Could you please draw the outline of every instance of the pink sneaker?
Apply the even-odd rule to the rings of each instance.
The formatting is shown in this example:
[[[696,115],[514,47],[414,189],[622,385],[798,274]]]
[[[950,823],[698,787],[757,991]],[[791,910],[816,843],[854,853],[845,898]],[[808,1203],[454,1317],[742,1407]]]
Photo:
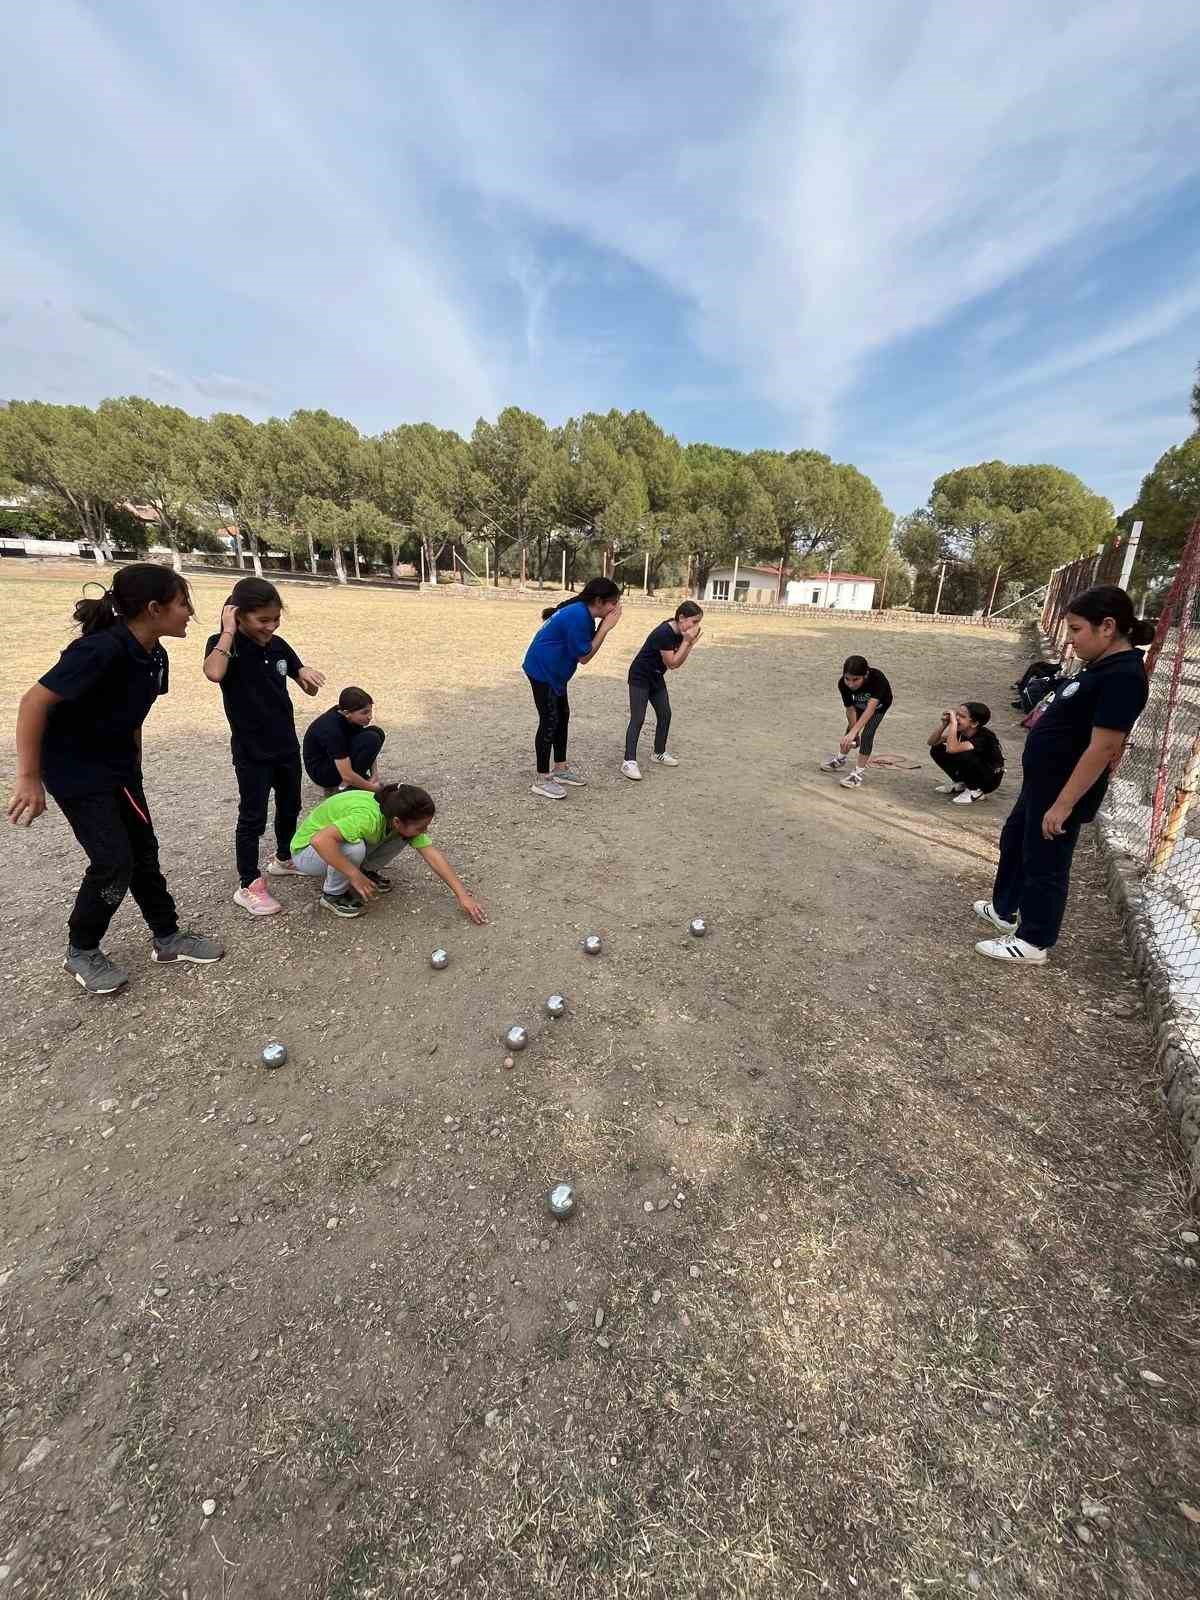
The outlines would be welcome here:
[[[281,905],[269,892],[264,878],[260,876],[253,884],[235,891],[233,901],[254,916],[268,916],[279,912],[283,909]]]

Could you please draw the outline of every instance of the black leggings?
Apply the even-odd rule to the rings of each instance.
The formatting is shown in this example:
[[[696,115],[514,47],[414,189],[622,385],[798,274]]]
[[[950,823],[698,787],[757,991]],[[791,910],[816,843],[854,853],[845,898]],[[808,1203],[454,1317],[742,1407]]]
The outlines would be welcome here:
[[[298,749],[294,755],[278,763],[234,761],[239,791],[239,808],[235,836],[235,856],[241,887],[247,887],[259,878],[259,842],[267,826],[269,800],[273,789],[275,797],[275,830],[278,859],[285,861],[291,857],[291,841],[297,827],[301,806],[301,761]]]
[[[656,726],[653,749],[656,754],[665,753],[671,718],[671,709],[669,696],[664,679],[659,679],[653,688],[649,683],[629,681],[630,719],[627,730],[625,746],[625,761],[636,761],[638,743],[644,723],[648,705],[653,705],[656,717]]]
[[[56,801],[90,861],[68,923],[71,947],[87,952],[97,949],[126,893],[131,893],[152,933],[163,940],[179,930],[175,905],[160,869],[158,847],[142,783],[132,781],[119,789]]]
[[[966,788],[990,794],[998,788],[1003,777],[1003,769],[998,771],[986,765],[983,760],[974,750],[955,754],[948,751],[944,744],[939,743],[931,747],[930,753],[933,760],[952,781],[963,784]]]
[[[535,740],[536,771],[540,775],[546,775],[550,772],[551,754],[557,763],[566,763],[570,711],[567,691],[558,692],[545,682],[530,678],[530,683],[539,719]]]

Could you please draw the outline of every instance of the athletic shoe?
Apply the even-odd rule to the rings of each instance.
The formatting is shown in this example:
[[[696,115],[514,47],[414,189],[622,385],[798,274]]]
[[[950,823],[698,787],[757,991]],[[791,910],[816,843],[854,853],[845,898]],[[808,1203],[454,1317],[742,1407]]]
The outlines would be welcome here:
[[[582,776],[569,767],[556,770],[553,774],[553,781],[561,785],[580,786],[587,786],[587,780]]]
[[[531,787],[531,792],[536,795],[555,800],[560,800],[566,797],[567,790],[559,783],[548,778],[539,778]]]
[[[165,939],[155,938],[152,949],[152,959],[157,962],[170,963],[186,961],[202,964],[214,963],[222,958],[225,952],[223,944],[187,929],[182,929]]]
[[[1035,946],[1015,936],[1005,938],[985,940],[976,943],[975,948],[979,954],[995,960],[1030,966],[1045,964],[1048,958],[1047,950]]]
[[[374,871],[364,869],[363,875],[374,885],[381,896],[392,892],[394,886],[391,879]]]
[[[67,957],[64,961],[64,970],[73,974],[77,982],[91,995],[106,995],[116,992],[128,982],[128,975],[99,949],[85,951],[69,946]]]
[[[657,753],[652,754],[652,760],[657,764],[669,767],[674,767],[680,764],[677,759],[667,752]]]
[[[239,888],[233,895],[234,902],[254,916],[266,916],[282,912],[282,906],[269,892],[264,878],[261,876],[250,885]]]
[[[973,903],[973,910],[979,918],[989,923],[1002,934],[1009,935],[1016,934],[1018,922],[1005,920],[996,912],[991,900],[978,900]]]
[[[292,859],[284,861],[277,857],[268,862],[266,869],[266,874],[272,876],[301,876]]]
[[[353,918],[363,914],[366,904],[348,890],[334,896],[323,891],[319,902],[322,907],[340,917]]]
[[[828,772],[835,772],[844,768],[847,764],[848,756],[839,753],[831,756],[820,764],[820,770]]]
[[[972,804],[985,798],[982,790],[965,788],[955,796],[951,803],[964,806]]]
[[[636,760],[627,760],[622,762],[620,770],[622,774],[627,778],[636,781],[640,781],[643,775]]]
[[[862,786],[864,779],[864,775],[861,769],[856,767],[845,777],[840,782],[840,786],[849,789],[853,789]]]
[[[965,785],[959,782],[946,782],[936,786],[934,792],[938,794],[956,796],[962,793],[965,789]]]

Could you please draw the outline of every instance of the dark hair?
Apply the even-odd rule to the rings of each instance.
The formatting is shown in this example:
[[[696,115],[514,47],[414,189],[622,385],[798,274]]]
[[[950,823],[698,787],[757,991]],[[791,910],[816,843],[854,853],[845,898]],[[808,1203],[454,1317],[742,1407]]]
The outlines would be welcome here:
[[[843,676],[865,676],[869,670],[868,660],[863,655],[851,655],[846,658],[843,665]]]
[[[555,606],[544,609],[542,614],[543,620],[547,620],[557,612],[572,604],[615,601],[621,599],[621,589],[612,579],[604,577],[595,577],[588,580],[584,587],[580,592]]]
[[[385,784],[376,793],[375,798],[385,818],[405,822],[413,822],[432,818],[436,812],[435,802],[424,789],[410,784]]]
[[[682,618],[703,617],[703,608],[693,600],[684,600],[676,609],[674,615],[676,620]]]
[[[981,702],[962,701],[972,721],[982,727],[990,721],[991,712],[989,707]]]
[[[337,705],[337,709],[344,712],[354,712],[363,710],[373,706],[373,697],[366,691],[359,687],[350,686],[345,688],[340,692]]]
[[[277,588],[267,580],[254,576],[250,576],[241,579],[235,584],[225,604],[236,606],[241,612],[254,612],[273,606],[283,607],[283,602]]]
[[[100,597],[84,596],[75,603],[73,618],[85,636],[137,618],[153,603],[164,605],[182,596],[191,609],[190,587],[184,578],[169,568],[152,561],[123,566],[114,575],[111,588],[105,589]]]
[[[1118,635],[1129,638],[1134,645],[1148,645],[1154,638],[1155,630],[1152,624],[1136,617],[1132,601],[1126,591],[1115,585],[1095,585],[1071,598],[1066,608],[1068,614],[1076,615],[1094,626],[1098,625],[1106,618],[1113,618]]]

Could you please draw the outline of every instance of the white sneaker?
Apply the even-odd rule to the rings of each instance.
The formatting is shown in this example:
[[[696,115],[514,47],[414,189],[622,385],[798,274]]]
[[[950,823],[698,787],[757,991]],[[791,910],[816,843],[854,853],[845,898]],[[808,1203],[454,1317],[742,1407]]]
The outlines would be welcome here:
[[[955,796],[963,792],[965,787],[962,783],[956,782],[946,782],[936,786],[933,792],[943,795],[951,795]]]
[[[829,757],[820,764],[820,770],[830,772],[838,771],[845,767],[848,759],[846,755],[838,753]]]
[[[652,759],[655,763],[669,767],[674,767],[680,764],[677,759],[667,752],[653,754]]]
[[[626,778],[637,781],[641,780],[643,775],[636,760],[627,760],[622,762],[620,771]]]
[[[290,876],[301,876],[298,871],[293,860],[283,861],[276,857],[267,863],[266,870],[266,875],[283,877]]]
[[[558,800],[566,798],[567,790],[560,784],[548,778],[539,778],[531,787],[531,792],[542,797]]]
[[[951,803],[964,806],[972,804],[984,798],[982,790],[964,789],[954,797]]]
[[[1047,951],[1014,936],[980,941],[974,947],[979,954],[995,960],[1030,966],[1045,964],[1048,958]]]
[[[864,775],[861,769],[856,767],[845,777],[840,781],[840,786],[849,789],[853,789],[862,786],[864,779]]]
[[[1005,920],[996,913],[991,900],[978,900],[973,903],[973,910],[978,917],[989,923],[1000,932],[1007,935],[1016,934],[1018,922]]]

